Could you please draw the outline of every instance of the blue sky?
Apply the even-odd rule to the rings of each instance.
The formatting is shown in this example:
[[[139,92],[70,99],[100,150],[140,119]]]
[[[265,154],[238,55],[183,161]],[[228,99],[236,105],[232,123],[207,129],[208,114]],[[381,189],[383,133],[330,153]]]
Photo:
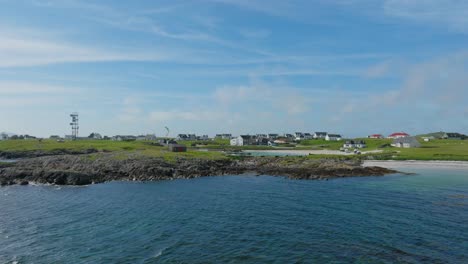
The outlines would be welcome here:
[[[155,133],[162,136],[167,125],[173,133],[195,133],[200,134],[317,131],[330,131],[350,137],[404,131],[413,134],[443,130],[468,133],[468,2],[456,0],[314,0],[294,1],[216,0],[170,1],[0,0],[0,131],[47,136],[51,134],[70,134],[68,113],[78,111],[81,118],[80,135],[96,132],[108,135]]]

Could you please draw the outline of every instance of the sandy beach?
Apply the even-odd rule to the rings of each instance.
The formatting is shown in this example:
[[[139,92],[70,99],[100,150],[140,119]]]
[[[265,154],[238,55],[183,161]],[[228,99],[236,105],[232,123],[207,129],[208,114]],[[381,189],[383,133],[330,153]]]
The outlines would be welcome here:
[[[364,161],[363,166],[376,166],[393,169],[408,168],[419,168],[432,169],[430,168],[455,169],[468,170],[468,161],[417,161],[413,160],[403,161],[392,161],[394,160],[386,161],[374,161],[368,160],[370,161]]]
[[[259,153],[274,154],[283,155],[287,154],[293,156],[297,156],[316,155],[356,155],[353,153],[346,153],[341,151],[335,150],[255,150],[247,151],[249,150],[243,152],[247,152]],[[363,151],[362,154],[371,153],[376,153],[383,152],[380,150],[375,150],[373,151]]]

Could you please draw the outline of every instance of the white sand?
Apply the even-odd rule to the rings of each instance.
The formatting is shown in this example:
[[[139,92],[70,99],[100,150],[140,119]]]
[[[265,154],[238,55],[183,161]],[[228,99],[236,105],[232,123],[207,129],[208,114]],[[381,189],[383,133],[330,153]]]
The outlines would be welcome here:
[[[248,150],[244,152],[266,153],[276,153],[280,154],[297,155],[305,155],[303,156],[310,155],[354,155],[354,153],[346,153],[341,151],[335,150]],[[362,154],[371,153],[377,153],[382,151],[380,150],[373,150],[375,151],[362,152]]]
[[[376,166],[395,169],[398,168],[420,168],[429,169],[433,168],[452,169],[457,169],[468,170],[468,161],[417,161],[413,160],[403,161],[395,161],[389,160],[391,161],[364,161],[363,166]]]

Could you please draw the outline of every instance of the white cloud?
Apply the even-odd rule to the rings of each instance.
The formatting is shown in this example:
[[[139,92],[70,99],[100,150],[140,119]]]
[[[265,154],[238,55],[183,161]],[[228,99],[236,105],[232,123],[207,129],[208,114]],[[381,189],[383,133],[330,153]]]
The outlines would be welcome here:
[[[242,86],[224,86],[215,90],[214,95],[214,99],[223,106],[245,107],[245,104],[251,103],[256,104],[262,103],[267,104],[271,107],[276,108],[291,115],[300,114],[305,112],[309,109],[307,97],[305,96],[295,88],[280,84],[269,83],[258,80],[254,80],[250,85]]]
[[[0,81],[0,95],[4,96],[13,95],[26,95],[49,94],[75,94],[81,92],[81,88],[75,88],[58,86],[41,84],[36,84],[25,82],[16,82]]]
[[[378,78],[382,77],[386,75],[390,72],[391,68],[391,64],[389,61],[385,61],[385,62],[374,65],[373,65],[365,70],[363,73],[363,77],[368,78]]]
[[[149,114],[150,121],[158,122],[163,121],[208,121],[222,120],[227,115],[214,111],[177,111],[154,111]]]
[[[239,31],[241,32],[240,33],[243,37],[248,38],[260,39],[269,37],[271,33],[271,31],[264,29],[243,29]]]
[[[5,30],[5,28],[0,28],[0,67],[10,67],[33,66],[63,63],[86,62],[119,61],[158,61],[165,60],[167,56],[156,53],[144,53],[126,50],[114,51],[108,51],[103,49],[87,47],[82,45],[72,44],[63,41],[41,37],[38,30],[35,36],[28,36],[16,33],[14,29]]]
[[[391,16],[410,20],[421,23],[430,23],[456,31],[466,33],[468,33],[468,1],[452,0],[392,0],[385,0],[383,5],[385,14]]]

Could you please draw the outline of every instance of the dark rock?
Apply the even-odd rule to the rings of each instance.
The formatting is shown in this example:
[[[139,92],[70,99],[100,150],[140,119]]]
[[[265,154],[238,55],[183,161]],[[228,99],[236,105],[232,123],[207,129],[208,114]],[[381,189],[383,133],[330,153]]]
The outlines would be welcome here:
[[[152,158],[143,156],[131,157],[123,160],[115,158],[115,154],[109,153],[102,153],[90,160],[87,155],[63,155],[24,159],[14,163],[10,166],[0,169],[0,185],[19,184],[23,182],[30,182],[47,183],[61,185],[84,185],[115,180],[136,180],[141,181],[152,180],[165,180],[183,178],[194,178],[213,175],[222,175],[231,174],[236,175],[251,172],[260,175],[287,176],[292,179],[325,179],[340,177],[382,175],[397,172],[379,167],[362,167],[359,162],[352,160],[328,159],[317,160],[299,157],[292,158],[278,157],[248,157],[241,159],[204,160],[200,159],[178,159],[174,162],[168,162],[161,158]]]

